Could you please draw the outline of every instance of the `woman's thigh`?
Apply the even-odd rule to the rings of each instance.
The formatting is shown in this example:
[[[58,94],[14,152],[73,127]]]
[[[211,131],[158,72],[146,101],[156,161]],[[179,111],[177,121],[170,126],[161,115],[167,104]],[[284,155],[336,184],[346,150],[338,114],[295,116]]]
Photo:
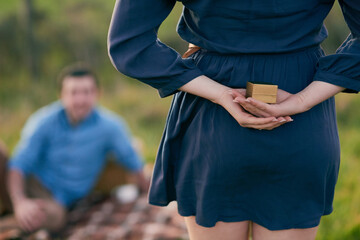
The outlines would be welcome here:
[[[191,240],[220,240],[218,239],[225,240],[248,240],[249,226],[249,221],[235,222],[217,222],[215,226],[210,228],[203,227],[199,225],[195,222],[195,217],[191,216],[192,217],[185,217],[185,221],[189,234]]]
[[[292,229],[284,230],[272,231],[265,228],[253,222],[252,231],[253,240],[290,240],[288,239],[295,240],[313,240],[315,239],[318,228],[318,227],[309,228],[303,229]]]

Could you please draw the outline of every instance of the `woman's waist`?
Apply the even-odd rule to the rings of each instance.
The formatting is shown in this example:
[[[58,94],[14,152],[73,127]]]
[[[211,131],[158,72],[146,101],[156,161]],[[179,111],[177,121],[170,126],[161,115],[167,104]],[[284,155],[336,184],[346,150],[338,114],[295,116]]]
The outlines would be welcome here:
[[[189,43],[188,50],[184,53],[183,58],[187,57],[196,52],[200,50],[204,54],[212,55],[222,57],[220,56],[231,57],[253,56],[274,57],[279,57],[303,54],[311,53],[309,54],[316,53],[322,55],[324,54],[323,50],[319,44],[315,45],[307,46],[290,50],[282,50],[274,51],[276,50],[271,51],[267,50],[268,51],[254,50],[247,49],[245,50],[239,49],[236,51],[228,52],[230,51],[218,51],[211,48],[202,47],[195,44]]]
[[[226,54],[217,52],[202,48],[195,52],[191,56],[200,70],[207,76],[221,83],[230,87],[245,87],[248,81],[275,84],[281,89],[294,93],[300,91],[313,81],[313,77],[315,73],[318,59],[325,54],[319,46],[313,46],[307,48],[285,53],[248,53]]]

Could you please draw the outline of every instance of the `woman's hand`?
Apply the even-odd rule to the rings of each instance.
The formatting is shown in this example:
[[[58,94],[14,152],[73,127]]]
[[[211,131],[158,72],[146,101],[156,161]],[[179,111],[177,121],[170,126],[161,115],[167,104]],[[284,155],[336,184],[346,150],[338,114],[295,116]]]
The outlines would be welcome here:
[[[245,95],[245,89],[236,89],[238,90],[230,89],[226,89],[222,94],[218,100],[214,101],[226,109],[234,119],[238,122],[240,126],[244,127],[257,129],[261,130],[263,129],[267,130],[271,130],[282,125],[288,120],[282,117],[277,118],[272,116],[266,117],[256,117],[248,113],[237,103],[233,101],[233,90],[239,93]],[[246,98],[242,95],[241,95],[244,99]]]
[[[303,105],[300,104],[301,99],[299,99],[294,95],[287,92],[283,90],[279,89],[277,93],[277,104],[268,104],[260,101],[253,98],[245,98],[245,89],[237,89],[232,91],[234,98],[234,102],[238,103],[245,109],[250,113],[256,116],[261,117],[268,117],[272,116],[277,117],[283,116],[287,121],[293,121],[289,115],[291,115],[298,111],[303,111],[299,108]],[[292,105],[295,104],[295,107]]]
[[[246,112],[239,103],[233,102],[234,98],[231,94],[235,90],[219,83],[203,75],[194,79],[181,87],[179,90],[187,92],[207,99],[215,103],[220,105],[225,108],[234,119],[243,127],[252,128],[261,130],[262,129],[270,130],[280,126],[288,121],[282,117],[277,118],[272,116],[268,117],[263,117],[259,118]],[[236,91],[243,94],[243,98],[245,99],[245,89]]]
[[[286,92],[282,90],[278,90],[278,95],[279,101],[275,104],[267,104],[252,98],[243,99],[245,98],[240,93],[236,93],[235,101],[237,102],[245,109],[256,116],[264,117],[275,116],[275,117],[292,115],[300,113],[307,111],[316,105],[344,90],[344,88],[329,83],[318,81],[314,81],[302,91],[296,94],[291,94]]]

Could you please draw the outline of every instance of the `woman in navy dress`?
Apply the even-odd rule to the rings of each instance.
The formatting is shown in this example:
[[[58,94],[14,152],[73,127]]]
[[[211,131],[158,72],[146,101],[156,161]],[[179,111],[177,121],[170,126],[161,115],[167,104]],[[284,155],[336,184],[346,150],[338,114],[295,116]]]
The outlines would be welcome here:
[[[177,28],[179,35],[188,42],[201,48],[183,60],[178,53],[161,42],[157,37],[158,28],[171,11],[176,0],[117,0],[109,32],[109,53],[115,67],[121,72],[156,88],[162,98],[174,94],[156,161],[149,196],[149,203],[164,207],[172,201],[177,201],[179,214],[184,216],[191,239],[247,239],[251,223],[253,240],[314,239],[321,216],[332,213],[332,204],[339,166],[339,144],[333,95],[341,91],[356,92],[360,90],[360,2],[356,0],[339,0],[351,33],[335,54],[325,56],[319,45],[328,35],[323,22],[335,0],[256,0],[252,1],[214,0],[183,0],[184,9]],[[279,85],[279,103],[273,105],[263,104],[252,99],[245,99],[242,92],[248,80]],[[272,131],[258,131],[263,129]]]

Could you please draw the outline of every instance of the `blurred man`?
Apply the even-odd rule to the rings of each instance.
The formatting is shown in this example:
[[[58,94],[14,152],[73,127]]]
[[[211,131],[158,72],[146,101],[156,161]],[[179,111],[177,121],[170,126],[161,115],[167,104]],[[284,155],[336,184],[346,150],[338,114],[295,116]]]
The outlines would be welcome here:
[[[39,110],[29,118],[23,130],[21,138],[14,155],[9,163],[8,187],[16,219],[21,228],[26,231],[33,231],[41,228],[45,228],[51,231],[57,231],[63,227],[66,220],[67,208],[90,192],[103,168],[107,154],[113,154],[118,163],[122,165],[136,175],[140,186],[143,190],[147,190],[147,183],[142,172],[143,164],[140,158],[131,146],[131,142],[125,124],[119,117],[105,109],[96,106],[99,93],[98,81],[95,75],[87,68],[72,67],[65,70],[60,79],[60,101],[51,104]]]

